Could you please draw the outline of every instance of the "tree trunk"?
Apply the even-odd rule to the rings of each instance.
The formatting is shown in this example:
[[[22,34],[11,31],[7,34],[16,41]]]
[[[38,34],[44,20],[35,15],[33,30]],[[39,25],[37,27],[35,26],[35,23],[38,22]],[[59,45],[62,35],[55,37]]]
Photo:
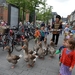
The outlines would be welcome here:
[[[24,17],[25,19],[24,10],[24,6],[23,9],[23,24],[24,22]]]

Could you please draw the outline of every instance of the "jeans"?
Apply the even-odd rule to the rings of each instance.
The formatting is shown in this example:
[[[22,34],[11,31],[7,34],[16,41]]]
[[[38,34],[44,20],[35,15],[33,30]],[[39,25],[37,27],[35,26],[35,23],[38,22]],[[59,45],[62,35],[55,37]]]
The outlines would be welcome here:
[[[59,34],[53,34],[52,39],[53,43],[54,41],[56,46],[58,44]],[[56,37],[56,38],[55,39],[55,37]]]

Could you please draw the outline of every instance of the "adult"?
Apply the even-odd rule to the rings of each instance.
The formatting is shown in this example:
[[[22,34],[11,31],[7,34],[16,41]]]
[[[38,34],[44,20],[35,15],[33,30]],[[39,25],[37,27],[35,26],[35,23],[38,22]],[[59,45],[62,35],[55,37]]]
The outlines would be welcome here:
[[[62,29],[62,24],[60,23],[61,19],[61,16],[59,15],[56,16],[56,21],[54,22],[52,26],[53,31],[52,34],[53,32],[52,40],[55,44],[57,47],[59,37],[60,31],[57,31]],[[56,36],[56,40],[55,38]],[[55,30],[55,31],[54,32],[54,30]]]
[[[24,35],[25,29],[24,30],[24,26],[21,21],[20,23],[19,21],[19,33],[20,35]]]
[[[45,23],[43,22],[41,25],[41,27],[45,27]]]
[[[49,31],[51,28],[51,26],[49,22],[47,27]]]

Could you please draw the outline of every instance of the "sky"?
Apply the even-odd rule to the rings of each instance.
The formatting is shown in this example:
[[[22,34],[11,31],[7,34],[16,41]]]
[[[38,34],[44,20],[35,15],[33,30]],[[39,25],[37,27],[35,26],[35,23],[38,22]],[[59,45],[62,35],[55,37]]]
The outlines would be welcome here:
[[[75,10],[75,0],[47,0],[47,4],[53,6],[52,12],[58,12],[56,13],[64,17],[68,17],[66,16],[69,15]]]

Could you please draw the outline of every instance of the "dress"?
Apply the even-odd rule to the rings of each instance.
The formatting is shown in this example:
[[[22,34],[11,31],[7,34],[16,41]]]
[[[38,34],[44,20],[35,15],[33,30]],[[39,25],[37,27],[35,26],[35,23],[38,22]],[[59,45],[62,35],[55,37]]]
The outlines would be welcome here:
[[[60,74],[63,75],[72,75],[72,71],[69,71],[69,69],[70,67],[63,64],[61,64],[60,70]],[[66,54],[69,54],[71,51],[70,50],[66,50]]]

